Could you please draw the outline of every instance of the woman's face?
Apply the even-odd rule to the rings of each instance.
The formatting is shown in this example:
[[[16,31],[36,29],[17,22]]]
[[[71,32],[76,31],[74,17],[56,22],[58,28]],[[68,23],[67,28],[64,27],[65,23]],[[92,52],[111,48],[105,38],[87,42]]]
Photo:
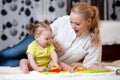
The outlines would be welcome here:
[[[84,32],[87,30],[91,22],[91,19],[85,20],[82,14],[77,14],[73,12],[71,12],[70,17],[70,19],[72,27],[73,28],[76,35],[78,37]]]

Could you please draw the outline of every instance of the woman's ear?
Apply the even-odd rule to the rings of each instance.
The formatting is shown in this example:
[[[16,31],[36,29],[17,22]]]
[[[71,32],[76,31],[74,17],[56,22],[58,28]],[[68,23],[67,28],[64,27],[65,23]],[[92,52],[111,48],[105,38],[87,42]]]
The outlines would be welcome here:
[[[90,17],[87,21],[88,25],[91,25],[92,19]]]

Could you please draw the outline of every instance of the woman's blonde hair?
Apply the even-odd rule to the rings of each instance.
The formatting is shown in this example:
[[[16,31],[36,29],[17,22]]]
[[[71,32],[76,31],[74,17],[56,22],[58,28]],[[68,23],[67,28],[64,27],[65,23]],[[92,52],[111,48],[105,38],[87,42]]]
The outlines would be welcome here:
[[[87,20],[90,18],[91,18],[92,22],[91,20],[91,25],[89,27],[90,36],[92,40],[90,41],[92,41],[92,45],[95,46],[100,43],[100,38],[99,40],[100,35],[99,26],[99,11],[97,7],[96,6],[92,6],[88,3],[84,2],[77,2],[79,3],[75,3],[75,4],[71,10],[71,12],[73,12],[79,15],[80,14],[82,14],[84,19]]]

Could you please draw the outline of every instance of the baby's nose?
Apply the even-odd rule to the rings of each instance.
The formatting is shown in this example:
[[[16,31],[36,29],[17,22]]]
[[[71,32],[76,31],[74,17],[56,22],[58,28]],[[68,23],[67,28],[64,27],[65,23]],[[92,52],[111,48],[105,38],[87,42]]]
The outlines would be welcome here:
[[[51,42],[51,40],[48,40],[48,44],[52,43]]]

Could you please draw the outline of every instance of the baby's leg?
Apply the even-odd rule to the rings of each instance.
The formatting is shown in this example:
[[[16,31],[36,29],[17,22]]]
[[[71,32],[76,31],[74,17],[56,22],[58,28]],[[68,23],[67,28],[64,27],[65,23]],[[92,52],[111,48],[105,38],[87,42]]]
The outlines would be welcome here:
[[[24,74],[25,73],[29,73],[29,63],[27,59],[21,59],[20,62],[20,67]]]
[[[60,61],[60,65],[63,71],[64,70],[69,70],[71,71],[75,68],[65,63],[61,62]]]

